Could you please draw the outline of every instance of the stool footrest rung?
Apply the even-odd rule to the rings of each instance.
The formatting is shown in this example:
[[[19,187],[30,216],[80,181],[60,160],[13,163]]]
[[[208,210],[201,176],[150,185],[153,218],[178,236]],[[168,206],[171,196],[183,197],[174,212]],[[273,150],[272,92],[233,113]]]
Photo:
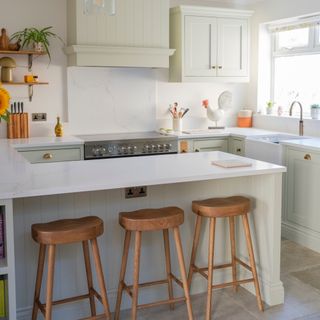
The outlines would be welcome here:
[[[253,282],[254,282],[254,278],[249,278],[251,279],[246,279],[234,281],[226,283],[219,284],[213,285],[212,284],[212,288],[223,288],[229,286],[237,285],[242,284]]]
[[[183,284],[182,281],[177,278],[174,274],[170,273],[170,277],[173,278],[171,279],[175,281],[177,285],[178,285],[182,288],[183,288]]]
[[[236,256],[235,261],[245,268],[252,272],[252,268],[244,262],[238,258]]]
[[[154,302],[146,304],[137,305],[137,309],[143,309],[158,306],[162,305],[175,303],[184,301],[187,299],[184,297],[179,297],[181,298],[176,298],[165,300]]]

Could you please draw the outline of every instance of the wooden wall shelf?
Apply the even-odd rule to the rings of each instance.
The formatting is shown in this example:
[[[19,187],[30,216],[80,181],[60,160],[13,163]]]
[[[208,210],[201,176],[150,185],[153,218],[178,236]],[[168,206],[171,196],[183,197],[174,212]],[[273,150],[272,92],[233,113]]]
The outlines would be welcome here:
[[[33,60],[33,56],[38,56],[47,55],[47,53],[45,52],[39,52],[31,50],[9,51],[11,50],[0,50],[0,55],[27,55],[28,57],[28,71],[31,72],[32,70]],[[2,82],[3,85],[23,85],[28,86],[28,94],[30,103],[32,101],[33,93],[33,86],[36,85],[47,85],[50,83],[46,82],[34,82],[30,83],[22,82]]]

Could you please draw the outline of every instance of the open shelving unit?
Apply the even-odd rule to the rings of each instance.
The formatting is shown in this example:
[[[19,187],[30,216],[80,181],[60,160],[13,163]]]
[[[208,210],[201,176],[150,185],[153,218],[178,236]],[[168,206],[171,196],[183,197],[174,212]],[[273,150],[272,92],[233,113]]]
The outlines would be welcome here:
[[[0,200],[0,211],[3,215],[4,222],[4,242],[5,258],[0,259],[0,276],[5,276],[7,282],[6,289],[7,290],[6,295],[7,296],[6,303],[6,318],[1,317],[0,319],[16,319],[16,298],[15,275],[15,269],[14,248],[14,244],[13,213],[13,209],[12,200]]]
[[[28,50],[15,51],[5,50],[0,50],[0,55],[27,55],[28,57],[28,71],[31,72],[32,70],[33,63],[34,59],[34,56],[42,56],[47,54],[44,52],[39,52]],[[33,93],[33,87],[36,85],[47,85],[50,83],[46,82],[2,82],[3,85],[9,85],[24,86],[28,86],[28,93],[29,101],[32,101]]]

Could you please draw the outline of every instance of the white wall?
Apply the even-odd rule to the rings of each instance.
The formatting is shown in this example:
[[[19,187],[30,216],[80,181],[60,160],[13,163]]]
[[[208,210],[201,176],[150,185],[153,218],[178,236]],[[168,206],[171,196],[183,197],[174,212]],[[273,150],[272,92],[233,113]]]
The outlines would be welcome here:
[[[192,108],[185,120],[185,128],[197,127],[201,126],[205,127],[209,124],[205,116],[205,111],[201,106],[201,99],[209,98],[212,104],[216,106],[218,95],[226,89],[231,91],[234,95],[233,109],[226,115],[226,119],[222,122],[231,125],[235,125],[237,109],[246,106],[246,84],[235,85],[209,84],[168,84],[168,70],[163,70],[112,68],[66,68],[66,58],[58,42],[53,42],[51,47],[52,53],[52,61],[49,68],[46,57],[41,57],[36,60],[34,70],[42,80],[50,82],[49,86],[35,87],[35,94],[32,104],[27,101],[27,87],[8,87],[14,100],[24,100],[26,112],[47,112],[49,120],[45,123],[31,123],[31,136],[53,135],[53,130],[56,116],[60,115],[64,124],[66,134],[135,131],[142,131],[153,130],[163,126],[171,127],[170,115],[167,111],[170,104],[176,101],[182,105]],[[27,26],[45,26],[52,25],[55,31],[64,39],[66,38],[66,0],[1,0],[1,12],[6,12],[6,16],[0,13],[1,25],[7,27],[10,34]],[[233,1],[191,0],[172,0],[171,5],[188,4],[238,7],[242,5],[244,1],[238,1],[234,6]],[[26,69],[20,68],[14,71],[16,79],[20,79],[26,73]],[[6,125],[2,123],[0,127],[0,137],[6,137]],[[19,65],[25,64],[27,59],[18,59]]]
[[[259,40],[261,45],[266,45],[265,41],[260,37],[259,39],[259,31],[261,24],[277,20],[309,14],[316,12],[320,12],[320,0],[309,0],[305,1],[297,0],[266,0],[251,7],[255,12],[252,21],[252,32],[251,36],[252,41],[251,56],[251,81],[248,87],[248,106],[254,110],[258,110],[264,107],[263,105],[257,105],[258,83],[258,79],[261,68],[258,71],[259,60]],[[298,127],[298,119],[293,119],[279,118],[260,116],[255,117],[254,125],[266,129],[293,132],[297,133]],[[305,134],[310,135],[320,135],[320,125],[319,121],[310,121],[305,122]],[[266,65],[265,61],[260,61],[262,65]],[[270,98],[265,96],[265,102]],[[263,100],[260,96],[259,100]]]

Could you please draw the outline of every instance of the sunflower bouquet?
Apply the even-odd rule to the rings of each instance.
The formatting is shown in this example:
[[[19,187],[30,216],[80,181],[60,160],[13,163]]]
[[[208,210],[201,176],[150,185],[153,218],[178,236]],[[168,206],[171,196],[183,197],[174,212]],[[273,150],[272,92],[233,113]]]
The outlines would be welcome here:
[[[0,84],[0,121],[2,119],[6,121],[8,120],[9,112],[8,107],[9,109],[10,101],[10,97],[9,93],[5,88],[1,87],[1,82]]]

